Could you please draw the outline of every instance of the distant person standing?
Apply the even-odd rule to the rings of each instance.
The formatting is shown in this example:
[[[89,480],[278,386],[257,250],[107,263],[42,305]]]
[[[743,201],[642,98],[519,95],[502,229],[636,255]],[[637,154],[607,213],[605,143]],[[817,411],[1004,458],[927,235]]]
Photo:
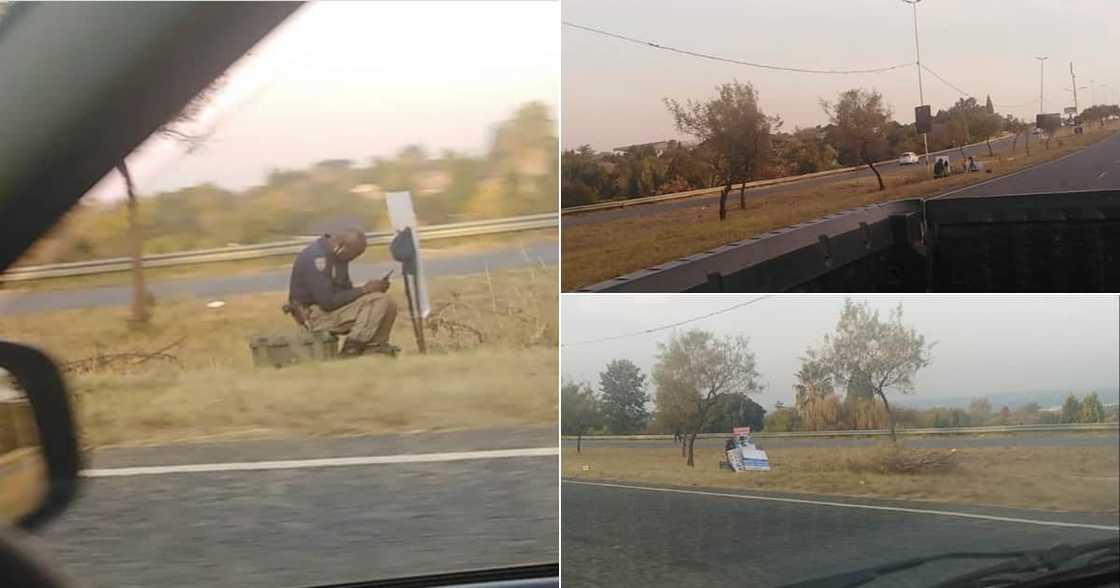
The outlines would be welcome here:
[[[310,330],[347,334],[340,353],[344,356],[356,356],[364,354],[381,354],[394,355],[400,350],[388,342],[397,312],[397,305],[387,293],[390,284],[387,278],[370,281],[360,287],[354,287],[350,279],[348,268],[349,262],[363,254],[367,245],[365,234],[357,229],[343,231],[337,235],[325,235],[308,245],[297,257],[293,265],[290,282],[289,303],[298,309]]]

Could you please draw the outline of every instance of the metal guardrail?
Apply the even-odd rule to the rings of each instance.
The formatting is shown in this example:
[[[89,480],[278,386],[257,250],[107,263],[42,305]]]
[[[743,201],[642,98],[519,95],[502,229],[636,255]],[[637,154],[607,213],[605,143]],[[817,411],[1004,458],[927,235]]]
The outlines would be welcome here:
[[[903,429],[895,431],[898,436],[994,434],[1013,433],[1113,431],[1120,431],[1120,423],[1076,423],[1074,424],[994,426],[971,427]],[[878,437],[891,435],[889,430],[883,429],[869,430],[821,431],[775,432],[759,432],[752,435],[753,438],[812,438],[845,437]],[[583,440],[644,441],[673,440],[673,435],[595,435],[582,437]],[[700,439],[723,439],[728,437],[730,433],[703,433],[696,436]],[[563,435],[564,440],[575,440],[577,436]]]
[[[144,268],[191,265],[259,258],[297,253],[316,237],[303,237],[287,241],[150,255],[142,258]],[[423,241],[466,237],[558,227],[558,216],[555,212],[492,220],[476,221],[421,227],[418,232]],[[0,275],[0,282],[10,282],[126,271],[130,269],[130,258],[122,257],[88,261],[33,266],[15,267]],[[388,244],[393,236],[393,232],[371,232],[366,234],[370,244]]]

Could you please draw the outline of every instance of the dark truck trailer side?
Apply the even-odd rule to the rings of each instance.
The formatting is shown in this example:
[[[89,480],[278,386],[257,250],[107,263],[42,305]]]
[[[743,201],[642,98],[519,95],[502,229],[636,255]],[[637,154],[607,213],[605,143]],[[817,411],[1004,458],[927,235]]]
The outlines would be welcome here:
[[[591,292],[1120,292],[1120,191],[1079,191],[1053,194],[1030,194],[933,200],[909,199],[862,207],[785,228],[608,280],[579,290]]]

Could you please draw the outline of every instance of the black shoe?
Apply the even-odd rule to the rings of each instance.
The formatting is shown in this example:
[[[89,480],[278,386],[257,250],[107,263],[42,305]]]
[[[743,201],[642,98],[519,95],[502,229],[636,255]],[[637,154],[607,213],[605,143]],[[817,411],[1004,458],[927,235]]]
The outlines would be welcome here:
[[[396,358],[400,351],[399,347],[387,343],[379,345],[370,345],[365,348],[364,353],[368,355],[378,354],[387,355],[391,357]]]
[[[357,341],[346,340],[343,345],[339,353],[340,357],[346,358],[349,357],[357,357],[362,355],[367,348],[365,345]]]

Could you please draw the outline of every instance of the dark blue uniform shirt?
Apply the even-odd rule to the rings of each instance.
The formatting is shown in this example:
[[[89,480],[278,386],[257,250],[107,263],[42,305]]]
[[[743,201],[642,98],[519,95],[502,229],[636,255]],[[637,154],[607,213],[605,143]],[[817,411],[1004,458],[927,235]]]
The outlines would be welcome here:
[[[291,302],[309,305],[314,304],[327,311],[333,310],[348,304],[362,295],[363,291],[352,286],[348,271],[348,263],[334,257],[327,242],[327,235],[313,242],[298,255],[293,265],[290,281],[289,298]]]

